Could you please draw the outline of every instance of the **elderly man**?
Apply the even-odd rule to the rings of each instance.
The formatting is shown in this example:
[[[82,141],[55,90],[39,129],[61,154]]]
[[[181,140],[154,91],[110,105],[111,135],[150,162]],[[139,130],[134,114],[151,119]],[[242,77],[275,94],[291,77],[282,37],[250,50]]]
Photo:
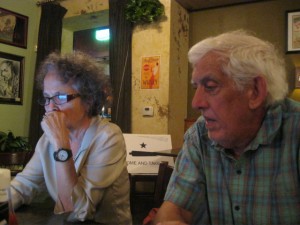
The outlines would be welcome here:
[[[278,55],[275,49],[271,44],[251,35],[244,31],[234,31],[205,39],[193,46],[189,52],[189,60],[193,66],[192,81],[195,91],[192,106],[201,112],[201,116],[195,124],[186,132],[184,144],[176,162],[175,168],[168,187],[164,202],[157,215],[154,223],[167,224],[265,224],[300,224],[300,104],[286,97],[288,88],[283,60]]]

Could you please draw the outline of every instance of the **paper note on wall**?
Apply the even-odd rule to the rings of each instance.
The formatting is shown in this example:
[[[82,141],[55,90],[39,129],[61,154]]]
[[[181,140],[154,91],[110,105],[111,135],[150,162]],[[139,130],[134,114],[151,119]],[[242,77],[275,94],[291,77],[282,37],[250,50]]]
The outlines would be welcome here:
[[[171,135],[160,135],[138,134],[124,134],[127,152],[127,156],[128,170],[129,173],[156,174],[158,173],[159,163],[162,161],[168,161],[169,165],[174,166],[174,158],[167,156],[133,156],[129,154],[132,151],[139,151],[158,152],[172,149],[171,139]]]

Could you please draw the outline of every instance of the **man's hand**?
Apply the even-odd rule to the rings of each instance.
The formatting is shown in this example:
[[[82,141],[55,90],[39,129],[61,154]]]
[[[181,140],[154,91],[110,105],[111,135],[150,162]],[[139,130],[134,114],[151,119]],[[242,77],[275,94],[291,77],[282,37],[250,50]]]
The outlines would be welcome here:
[[[177,221],[170,221],[166,222],[160,222],[155,225],[188,225],[188,224],[183,222]]]
[[[179,207],[173,203],[168,201],[165,201],[161,206],[154,220],[153,224],[158,225],[186,225],[190,223],[191,223],[192,217],[192,213],[184,209]]]

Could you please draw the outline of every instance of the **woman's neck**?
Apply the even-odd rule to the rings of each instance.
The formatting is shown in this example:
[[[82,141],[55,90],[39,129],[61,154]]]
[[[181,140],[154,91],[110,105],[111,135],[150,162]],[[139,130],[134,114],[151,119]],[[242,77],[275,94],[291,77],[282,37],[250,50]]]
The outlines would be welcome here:
[[[81,126],[75,129],[70,130],[70,134],[69,137],[71,148],[73,152],[73,155],[75,155],[79,149],[83,140],[84,136],[86,131],[90,125],[92,118],[89,118],[83,122]]]

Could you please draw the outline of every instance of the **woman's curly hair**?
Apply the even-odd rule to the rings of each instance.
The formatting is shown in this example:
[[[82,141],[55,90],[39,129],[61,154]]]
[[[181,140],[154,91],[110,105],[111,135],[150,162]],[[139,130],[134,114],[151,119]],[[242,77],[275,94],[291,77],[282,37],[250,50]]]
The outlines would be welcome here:
[[[100,65],[95,59],[88,55],[79,51],[71,53],[63,54],[56,52],[49,54],[46,58],[41,64],[38,71],[36,80],[39,88],[43,91],[43,84],[45,76],[50,72],[55,72],[64,84],[70,82],[73,87],[77,90],[81,97],[82,101],[89,105],[88,116],[92,117],[93,116],[99,115],[104,104],[105,100],[107,96],[110,92],[110,88],[109,77],[103,73],[103,69]]]

